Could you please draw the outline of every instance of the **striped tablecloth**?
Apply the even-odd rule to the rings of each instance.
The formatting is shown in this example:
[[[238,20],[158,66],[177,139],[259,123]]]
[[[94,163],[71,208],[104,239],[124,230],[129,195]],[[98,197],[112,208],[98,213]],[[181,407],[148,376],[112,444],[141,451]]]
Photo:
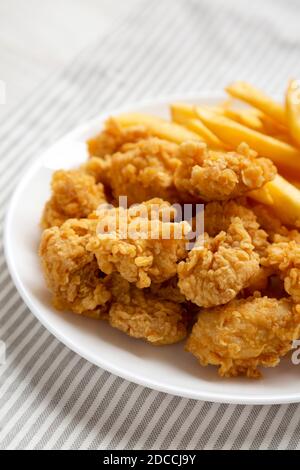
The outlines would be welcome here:
[[[85,50],[66,68],[46,82],[0,125],[0,214],[2,222],[10,195],[27,165],[46,147],[72,128],[98,113],[131,101],[180,92],[220,89],[233,79],[246,79],[272,92],[281,92],[289,76],[300,77],[300,4],[295,0],[257,0],[247,1],[219,0],[141,0],[136,10],[125,17],[108,35]],[[300,446],[300,407],[296,404],[280,406],[238,406],[195,401],[164,394],[130,383],[92,365],[59,343],[35,318],[22,302],[9,277],[1,250],[0,293],[0,337],[7,345],[7,361],[0,369],[0,447],[6,449],[87,449],[203,449],[296,448]]]

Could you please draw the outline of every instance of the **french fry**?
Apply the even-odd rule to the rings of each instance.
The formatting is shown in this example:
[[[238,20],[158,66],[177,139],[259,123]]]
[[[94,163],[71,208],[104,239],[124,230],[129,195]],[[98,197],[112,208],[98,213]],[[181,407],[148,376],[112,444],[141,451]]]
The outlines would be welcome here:
[[[122,126],[127,127],[133,125],[143,125],[149,129],[150,133],[160,138],[174,142],[179,144],[187,140],[194,140],[203,141],[198,134],[195,133],[178,124],[169,122],[161,118],[150,115],[139,113],[129,113],[120,115],[115,118],[118,123]]]
[[[250,191],[252,192],[247,193],[247,195],[258,202],[268,205],[274,205],[274,201],[268,189],[267,185],[262,186],[264,187],[254,190]]]
[[[210,147],[215,149],[224,150],[228,149],[228,147],[208,128],[198,119],[189,119],[185,124],[186,127],[199,135]]]
[[[291,80],[288,86],[286,97],[286,109],[288,125],[289,130],[293,140],[297,146],[300,146],[300,84],[295,80]]]
[[[246,142],[253,150],[257,151],[260,156],[268,157],[273,160],[276,165],[288,172],[300,172],[300,151],[292,146],[286,143],[248,128],[223,116],[218,115],[196,107],[197,114],[206,126],[221,140],[235,149],[242,142]]]
[[[197,118],[196,108],[215,113],[215,114],[223,116],[225,115],[225,108],[221,105],[217,106],[201,104],[201,105],[198,104],[194,106],[194,108]]]
[[[222,104],[217,106],[203,104],[199,105],[200,104],[177,103],[174,103],[170,105],[171,117],[175,120],[180,119],[197,118],[197,116],[195,108],[198,107],[221,115],[225,115],[225,110]]]
[[[246,102],[251,105],[260,110],[267,115],[282,125],[287,126],[287,119],[285,109],[280,103],[278,103],[250,84],[242,81],[238,81],[226,87],[226,91],[232,96]]]
[[[224,143],[216,136],[198,119],[196,117],[195,107],[190,105],[182,104],[172,104],[170,108],[172,118],[175,122],[184,126],[196,133],[210,146],[217,149],[225,149]]]
[[[222,114],[248,127],[258,131],[272,136],[277,137],[277,135],[284,135],[286,142],[289,138],[288,128],[284,126],[267,115],[260,110],[256,108],[250,106],[246,108],[239,109],[234,107],[234,98],[230,98],[222,103],[223,110]]]
[[[262,132],[268,135],[274,136],[274,137],[278,135],[286,135],[288,139],[289,133],[288,128],[282,125],[276,121],[265,114],[263,113],[262,112],[260,118],[263,125],[263,129]]]
[[[270,137],[272,137],[276,139],[286,143],[292,146],[293,146],[293,142],[289,134],[283,133],[275,134]]]
[[[188,104],[184,103],[174,103],[170,105],[170,112],[172,120],[178,123],[183,123],[187,121],[188,119],[192,119],[197,117],[195,110],[195,106],[193,105]]]
[[[300,190],[294,185],[289,182],[280,175],[276,175],[273,181],[267,183],[261,188],[248,193],[249,197],[259,202],[272,206],[273,210],[281,221],[285,224],[289,225],[300,226]]]
[[[296,180],[288,178],[289,183],[296,187],[296,188],[300,189],[300,181],[298,180]]]
[[[276,175],[275,179],[265,185],[267,190],[270,194],[273,200],[273,204],[272,209],[276,212],[277,216],[281,219],[283,223],[300,227],[300,190],[290,183],[280,175]]]
[[[172,119],[176,122],[184,122],[188,119],[197,119],[196,109],[195,111],[196,106],[202,109],[210,111],[221,115],[225,115],[225,111],[222,106],[195,105],[188,104],[184,103],[174,103],[170,105],[170,110]]]
[[[263,131],[263,127],[262,122],[263,113],[259,110],[253,107],[248,106],[241,108],[235,106],[235,98],[230,97],[221,103],[221,108],[223,111],[221,114],[242,124],[259,131]]]
[[[251,109],[243,109],[225,108],[224,111],[224,115],[229,118],[256,131],[263,132],[264,128],[263,124],[257,113],[251,111],[254,111]]]

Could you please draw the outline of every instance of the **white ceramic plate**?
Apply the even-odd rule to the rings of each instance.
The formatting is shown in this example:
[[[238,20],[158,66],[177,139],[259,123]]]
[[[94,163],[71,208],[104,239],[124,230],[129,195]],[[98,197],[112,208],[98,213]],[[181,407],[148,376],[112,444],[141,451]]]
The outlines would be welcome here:
[[[267,404],[300,402],[300,367],[292,365],[290,358],[285,358],[279,367],[265,370],[263,380],[252,380],[244,378],[230,379],[222,379],[218,377],[216,367],[201,367],[193,356],[183,350],[183,344],[163,347],[153,347],[141,341],[130,338],[105,323],[67,313],[59,313],[51,307],[50,295],[45,286],[37,253],[40,235],[39,222],[43,206],[49,195],[49,185],[52,172],[56,169],[74,167],[87,159],[85,140],[99,131],[107,117],[121,112],[134,111],[148,112],[164,117],[168,117],[168,104],[172,101],[188,101],[198,103],[214,104],[225,96],[221,94],[206,93],[194,96],[179,96],[131,106],[124,109],[118,109],[91,121],[66,136],[38,158],[22,179],[14,194],[6,217],[4,241],[7,260],[11,275],[20,294],[30,309],[46,328],[68,347],[96,365],[128,380],[168,393],[196,399],[229,403],[252,404]]]

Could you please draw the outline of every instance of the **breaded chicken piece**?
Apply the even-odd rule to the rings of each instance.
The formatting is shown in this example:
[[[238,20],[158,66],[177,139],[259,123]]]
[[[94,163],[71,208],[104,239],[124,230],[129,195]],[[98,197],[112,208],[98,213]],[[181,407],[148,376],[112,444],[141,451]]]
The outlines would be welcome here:
[[[120,153],[119,151],[111,156],[110,183],[112,190],[114,196],[117,200],[119,196],[127,196],[129,205],[136,203],[140,203],[154,197],[158,197],[173,202],[177,202],[181,199],[174,185],[173,179],[174,173],[179,164],[179,160],[176,157],[178,145],[153,137],[146,140],[141,140],[134,144],[130,143],[123,146]]]
[[[85,218],[99,206],[99,204],[106,202],[104,188],[101,183],[96,183],[94,177],[81,170],[60,170],[53,173],[51,185],[52,192],[50,200],[46,203],[43,214],[41,223],[43,228],[47,228],[53,226],[59,226],[68,219],[73,218]]]
[[[267,295],[271,297],[276,297],[275,293],[272,292],[272,287],[274,275],[274,269],[260,265],[259,270],[256,275],[251,278],[248,284],[240,293],[241,296],[245,298],[254,295],[258,292],[264,295]]]
[[[221,231],[227,231],[229,225],[234,217],[239,217],[242,221],[245,228],[249,234],[256,251],[262,256],[265,252],[268,245],[268,236],[267,232],[261,229],[254,212],[250,209],[238,201],[230,200],[231,201],[219,202],[210,202],[205,206],[204,217],[204,229],[210,236],[214,237]]]
[[[225,152],[208,150],[206,144],[200,142],[192,141],[181,144],[179,148],[178,154],[181,164],[175,172],[174,181],[177,189],[192,200],[196,198],[205,201],[218,201],[231,199],[243,195],[252,190],[260,188],[267,182],[273,179],[276,174],[276,169],[271,160],[264,158],[258,158],[255,153],[246,144],[242,144],[238,147],[237,152]]]
[[[105,186],[106,191],[111,190],[110,182],[111,182],[110,172],[111,166],[111,155],[107,155],[102,158],[94,157],[90,157],[80,168],[80,170],[94,178],[96,183],[101,183]]]
[[[259,223],[264,230],[268,233],[270,241],[275,242],[285,241],[287,242],[293,240],[300,244],[300,233],[297,229],[293,228],[289,228],[284,225],[273,212],[271,208],[261,204],[254,204],[251,209],[255,214]]]
[[[187,336],[188,315],[182,305],[173,301],[159,299],[147,289],[140,290],[118,275],[112,275],[112,285],[113,301],[109,310],[108,318],[110,325],[133,337],[146,340],[153,345],[163,345],[172,344],[180,341]]]
[[[300,303],[300,244],[293,240],[291,241],[282,241],[276,242],[270,245],[267,250],[266,256],[262,261],[264,266],[276,270],[280,277],[284,282],[285,291],[291,296],[294,302]]]
[[[45,277],[47,284],[53,295],[53,303],[56,308],[62,310],[70,310],[75,313],[100,318],[106,313],[107,302],[111,299],[111,294],[105,284],[103,276],[99,268],[94,254],[88,251],[86,247],[92,233],[95,233],[95,220],[82,219],[84,220],[69,219],[60,227],[56,226],[45,230],[42,235],[39,252]]]
[[[280,362],[280,358],[288,353],[292,347],[292,341],[300,337],[300,305],[295,305],[288,299],[271,299],[267,297],[257,298],[251,298],[247,299],[233,300],[224,306],[201,311],[197,322],[193,327],[192,332],[187,341],[186,350],[196,356],[200,363],[204,366],[211,364],[219,367],[219,375],[229,377],[244,375],[255,378],[260,376],[259,366],[268,367],[274,367]]]
[[[259,271],[259,255],[256,253],[250,237],[240,218],[234,218],[228,228],[227,233],[222,231],[214,238],[206,238],[203,248],[195,246],[189,253],[187,260],[178,264],[178,275],[179,279],[178,286],[187,299],[195,303],[199,306],[210,307],[226,303],[233,299],[237,294],[251,282],[251,279],[257,275]]]
[[[130,209],[114,208],[99,215],[97,236],[93,237],[88,245],[88,249],[96,255],[99,267],[106,275],[117,271],[130,282],[135,283],[138,288],[150,287],[151,282],[161,283],[176,275],[177,267],[177,262],[186,257],[186,236],[190,229],[188,222],[173,223],[160,220],[161,213],[168,212],[166,204],[162,204],[160,211],[154,217],[148,218],[153,204],[146,203]]]
[[[102,158],[108,155],[110,155],[116,152],[126,143],[132,143],[137,142],[141,139],[145,139],[150,136],[145,126],[131,126],[126,128],[122,128],[115,119],[111,118],[106,121],[104,130],[92,139],[88,140],[87,144],[89,155],[92,157],[97,157]]]
[[[250,236],[256,252],[259,254],[260,258],[266,256],[267,249],[269,245],[268,237],[268,233],[260,227],[255,214],[249,207],[246,207],[246,200],[241,199],[239,200],[233,200],[222,202],[210,202],[205,206],[204,219],[204,227],[210,236],[214,236],[222,230],[227,231],[229,225],[233,217],[239,217],[242,221],[245,228]],[[261,266],[256,275],[252,277],[250,282],[243,291],[242,294],[248,297],[258,291],[263,292],[267,292],[269,285],[269,279],[274,273],[274,269],[269,267]]]
[[[174,275],[174,277],[164,282],[158,284],[152,283],[150,287],[151,293],[158,298],[166,300],[170,300],[179,303],[185,303],[186,299],[184,295],[180,292],[178,285],[178,277]]]
[[[258,222],[260,226],[262,226],[264,230],[266,230],[270,237],[270,240],[273,241],[273,237],[275,233],[281,233],[282,229],[282,223],[276,216],[272,211],[272,209],[262,204],[258,204],[254,203],[251,207],[252,212],[254,213]]]

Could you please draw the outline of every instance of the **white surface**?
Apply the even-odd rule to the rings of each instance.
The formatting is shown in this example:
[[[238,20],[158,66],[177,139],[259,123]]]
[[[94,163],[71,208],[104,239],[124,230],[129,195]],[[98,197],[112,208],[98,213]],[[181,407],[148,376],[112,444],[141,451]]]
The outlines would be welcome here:
[[[110,30],[117,19],[136,5],[138,0],[30,0],[23,1],[17,0],[0,0],[0,79],[6,83],[6,105],[0,104],[0,118],[5,116],[6,112],[19,103],[46,78],[71,60],[87,45],[96,38],[103,36]]]
[[[37,253],[40,233],[38,227],[43,206],[49,195],[49,184],[52,172],[55,167],[69,167],[86,159],[85,140],[100,129],[103,121],[108,116],[102,116],[71,133],[40,157],[24,177],[13,197],[7,216],[5,230],[5,250],[10,271],[18,290],[30,309],[45,326],[59,339],[69,347],[93,363],[126,379],[159,390],[182,396],[204,400],[232,403],[268,404],[300,401],[300,378],[298,370],[287,357],[277,369],[264,369],[264,378],[258,381],[243,378],[231,379],[222,379],[217,376],[216,368],[210,367],[206,368],[200,367],[193,356],[183,351],[183,344],[155,348],[141,341],[132,339],[104,323],[66,313],[59,313],[51,307],[50,296],[45,286]],[[125,111],[136,110],[153,113],[163,116],[167,113],[169,99],[138,107],[134,105]],[[191,98],[192,102],[216,103],[216,96],[198,96]],[[185,96],[171,98],[173,100],[188,100]],[[110,113],[115,114],[121,110]]]

